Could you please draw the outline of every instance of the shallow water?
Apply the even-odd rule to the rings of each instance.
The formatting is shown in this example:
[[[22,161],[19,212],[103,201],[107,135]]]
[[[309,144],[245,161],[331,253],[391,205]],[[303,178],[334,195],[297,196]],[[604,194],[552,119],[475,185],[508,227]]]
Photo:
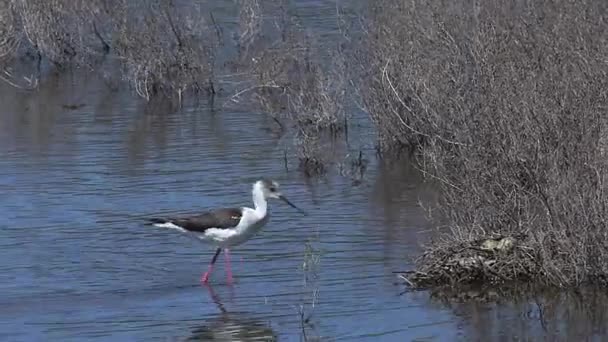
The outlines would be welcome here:
[[[470,303],[447,305],[430,299],[426,292],[404,293],[394,272],[409,268],[408,258],[419,253],[418,244],[428,238],[430,226],[417,202],[434,196],[418,174],[407,162],[384,164],[374,158],[372,129],[364,118],[354,118],[348,140],[333,145],[337,156],[362,150],[371,164],[361,184],[353,187],[352,180],[332,172],[318,181],[307,179],[298,170],[291,136],[278,134],[271,119],[245,110],[221,109],[222,97],[214,103],[187,103],[181,110],[157,101],[146,104],[122,86],[109,87],[96,76],[75,72],[48,76],[36,92],[20,91],[0,82],[0,254],[0,339],[9,341],[68,340],[268,340],[295,341],[319,337],[323,340],[397,341],[596,339],[606,335],[605,296],[569,297],[544,297],[539,302],[525,301],[491,305]],[[212,247],[175,232],[142,225],[143,218],[161,213],[189,213],[218,206],[251,205],[251,183],[263,176],[279,180],[288,198],[310,213],[304,217],[282,203],[271,203],[271,221],[256,238],[232,251],[234,286],[226,285],[222,256],[207,288],[198,281],[213,253]],[[309,20],[330,21],[318,14],[331,7],[325,2],[313,2],[305,8]],[[313,270],[302,269],[312,258],[319,258]]]
[[[159,103],[147,105],[121,90],[109,95],[102,84],[95,84],[82,76],[64,75],[41,85],[40,93],[21,93],[7,86],[2,87],[0,185],[0,225],[2,229],[0,256],[0,319],[4,336],[19,340],[100,338],[139,339],[158,337],[220,336],[229,332],[261,337],[276,336],[297,340],[301,333],[299,307],[304,304],[306,317],[312,312],[310,333],[339,339],[380,334],[427,337],[440,326],[452,326],[448,316],[401,297],[393,271],[402,270],[420,232],[427,225],[416,203],[425,190],[416,173],[404,166],[383,171],[376,164],[360,186],[351,186],[351,179],[331,174],[322,180],[308,181],[298,170],[288,137],[279,138],[268,132],[273,121],[247,112],[215,111],[201,104],[189,106],[172,114]],[[251,205],[251,183],[263,175],[278,180],[289,198],[311,214],[304,217],[281,203],[271,203],[271,221],[257,238],[233,250],[234,287],[226,286],[222,262],[213,275],[211,289],[200,286],[199,278],[214,250],[209,246],[175,232],[142,225],[144,217],[161,213],[187,213],[223,205]],[[304,283],[305,244],[308,240],[320,262],[317,267],[318,280]],[[372,159],[374,151],[362,144],[356,144]],[[65,104],[84,103],[79,109],[67,110]],[[318,291],[314,311],[309,302],[314,291]],[[284,161],[285,149],[289,151],[287,170]]]
[[[418,203],[434,195],[407,162],[387,164],[377,161],[364,133],[369,130],[362,118],[351,129],[350,149],[363,150],[371,165],[360,186],[334,172],[319,180],[309,180],[299,173],[290,138],[272,133],[272,120],[246,112],[214,110],[203,104],[192,104],[174,113],[163,103],[145,104],[122,89],[112,92],[85,76],[66,75],[49,78],[37,93],[21,92],[3,84],[0,93],[3,108],[0,112],[0,313],[0,339],[13,341],[64,340],[301,340],[303,336],[334,340],[472,340],[557,338],[567,336],[574,338],[607,336],[601,303],[606,303],[606,296],[547,298],[544,305],[528,301],[491,305],[468,303],[450,306],[430,299],[426,292],[405,293],[393,272],[409,268],[408,259],[419,252],[418,243],[428,237],[430,228]],[[221,257],[209,287],[199,285],[199,279],[213,253],[213,248],[176,232],[144,226],[142,218],[160,213],[188,213],[222,205],[250,205],[251,183],[263,175],[279,180],[289,198],[310,213],[305,217],[279,202],[271,204],[272,220],[257,237],[232,251],[235,285],[227,286]],[[302,263],[318,258],[316,266],[304,271]],[[85,104],[76,110],[65,109],[64,104]]]

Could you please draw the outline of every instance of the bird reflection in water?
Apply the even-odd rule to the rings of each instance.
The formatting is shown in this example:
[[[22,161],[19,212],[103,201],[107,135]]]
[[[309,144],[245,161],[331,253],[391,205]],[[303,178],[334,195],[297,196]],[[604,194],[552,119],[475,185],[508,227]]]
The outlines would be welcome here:
[[[262,321],[251,318],[239,313],[229,313],[224,306],[220,299],[209,284],[202,286],[207,288],[210,297],[217,306],[220,312],[217,316],[211,318],[201,325],[194,328],[191,335],[186,341],[255,341],[278,341],[277,337],[272,329]]]

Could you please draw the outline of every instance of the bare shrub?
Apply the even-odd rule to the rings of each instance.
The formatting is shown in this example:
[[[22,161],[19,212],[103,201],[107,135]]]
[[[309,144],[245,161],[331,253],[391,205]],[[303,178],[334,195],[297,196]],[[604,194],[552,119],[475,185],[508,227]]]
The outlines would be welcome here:
[[[18,60],[20,47],[24,44],[24,34],[19,24],[19,17],[15,10],[15,8],[11,2],[5,1],[0,4],[0,80],[17,88],[24,89],[32,89],[38,86],[38,77],[32,74],[26,76],[16,75],[12,67],[13,63]]]
[[[331,157],[328,151],[325,147],[325,143],[320,135],[314,133],[310,134],[304,129],[297,129],[294,138],[294,144],[296,148],[296,152],[299,162],[299,170],[307,177],[315,177],[325,175],[328,170],[328,165],[331,161]]]
[[[300,125],[311,126],[321,130],[329,129],[338,130],[343,128],[345,113],[344,108],[346,83],[344,58],[335,47],[330,47],[330,53],[321,53],[325,50],[310,32],[302,27],[294,16],[288,13],[286,4],[282,2],[274,6],[266,4],[262,5],[257,1],[240,1],[240,16],[238,46],[240,59],[247,67],[252,76],[252,83],[239,91],[233,99],[246,95],[251,96],[259,109],[276,117],[288,119]],[[261,19],[266,16],[273,18],[267,25]]]
[[[344,130],[346,117],[344,108],[345,100],[346,79],[344,73],[345,66],[343,56],[335,52],[330,60],[332,61],[325,71],[321,65],[307,61],[303,69],[298,69],[299,74],[294,76],[300,83],[291,82],[288,104],[288,109],[293,119],[301,126],[309,126],[318,129],[328,129],[334,131]]]
[[[2,2],[0,5],[0,67],[13,57],[16,50],[17,49],[21,39],[21,35],[18,29],[12,7],[11,7],[9,2]]]
[[[262,3],[255,1],[241,1],[239,37],[238,41],[240,66],[245,68],[251,75],[251,82],[241,87],[232,98],[235,103],[243,98],[249,98],[259,111],[269,114],[278,122],[287,121],[295,128],[295,143],[301,170],[308,176],[322,175],[327,171],[329,158],[325,150],[325,133],[337,134],[345,129],[347,120],[345,108],[347,80],[345,59],[336,46],[322,46],[320,41],[312,34],[301,26],[296,17],[288,12],[286,4],[282,1],[277,4]],[[264,22],[263,17],[274,18],[269,22]]]
[[[125,65],[127,78],[132,81],[138,94],[147,99],[159,92],[181,94],[188,90],[206,90],[214,94],[215,90],[213,82],[216,40],[212,29],[205,24],[204,15],[201,8],[197,6],[188,7],[188,14],[176,9],[171,2],[161,1],[134,4],[125,2],[122,9],[123,17],[117,23],[117,38],[112,42]]]
[[[73,25],[66,2],[61,0],[54,0],[45,2],[41,1],[15,0],[14,5],[17,13],[19,13],[22,27],[26,38],[35,50],[42,54],[46,55],[51,61],[60,64],[68,60],[76,55],[76,49],[75,47],[77,39]]]
[[[43,1],[21,0],[12,0],[13,13],[17,16],[21,28],[32,49],[40,55],[45,57],[57,65],[62,66],[74,62],[81,64],[85,64],[89,62],[90,57],[104,51],[108,51],[109,47],[97,30],[98,17],[102,16],[105,20],[109,19],[103,16],[115,1],[107,0],[95,0],[91,1],[79,0],[74,1],[62,0]]]
[[[108,9],[112,7],[109,0],[74,1],[54,0],[48,2],[27,0],[3,1],[0,5],[0,62],[3,68],[1,79],[15,87],[33,89],[37,87],[41,72],[41,66],[44,60],[50,61],[54,67],[63,68],[71,64],[92,67],[98,62],[95,57],[104,55],[109,51],[109,47],[97,29],[97,24],[100,20],[110,21],[107,15]]]
[[[121,61],[125,71],[125,78],[132,82],[138,94],[147,99],[157,93],[182,95],[187,90],[206,90],[214,94],[214,66],[218,40],[216,27],[206,25],[206,14],[198,3],[176,6],[171,1],[157,0],[152,2],[116,0],[53,0],[49,1],[13,0],[3,3],[0,35],[2,51],[13,52],[20,41],[28,42],[25,50],[31,50],[40,62],[44,57],[60,68],[72,64],[85,65],[93,68],[100,59],[111,52]]]
[[[608,199],[606,191],[607,164],[605,155],[606,113],[608,106],[608,52],[606,22],[607,5],[603,2],[562,0],[550,2],[451,2],[448,7],[441,1],[413,1],[407,2],[379,1],[372,6],[366,44],[368,55],[358,56],[363,68],[371,71],[362,79],[360,91],[366,108],[380,131],[380,138],[385,145],[418,145],[421,171],[441,187],[442,197],[439,205],[450,224],[449,232],[436,241],[417,262],[424,284],[480,281],[502,283],[508,281],[526,280],[559,286],[578,285],[589,282],[606,284],[608,272]],[[477,251],[480,242],[497,236],[516,239],[516,247],[503,253]],[[483,256],[482,262],[466,260]],[[460,264],[474,265],[468,269]]]
[[[238,0],[239,16],[239,22],[237,44],[237,48],[241,62],[252,58],[250,57],[255,54],[256,43],[260,41],[262,37],[261,35],[263,22],[261,5],[258,0]]]

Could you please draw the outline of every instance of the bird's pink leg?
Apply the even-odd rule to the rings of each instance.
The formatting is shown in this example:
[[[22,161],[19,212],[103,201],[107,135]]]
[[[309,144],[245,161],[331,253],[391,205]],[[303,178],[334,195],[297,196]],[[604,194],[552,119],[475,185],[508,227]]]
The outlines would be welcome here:
[[[213,257],[211,263],[209,264],[207,272],[206,272],[202,275],[201,282],[203,283],[207,283],[210,275],[213,269],[214,264],[216,261],[221,251],[221,248],[217,248],[216,252]]]
[[[230,260],[229,250],[227,247],[225,250],[225,254],[226,270],[228,283],[232,283],[233,282],[233,278],[232,276]]]
[[[207,272],[204,273],[201,278],[201,282],[203,283],[207,283],[210,275],[213,269],[213,265],[211,264],[209,264]]]

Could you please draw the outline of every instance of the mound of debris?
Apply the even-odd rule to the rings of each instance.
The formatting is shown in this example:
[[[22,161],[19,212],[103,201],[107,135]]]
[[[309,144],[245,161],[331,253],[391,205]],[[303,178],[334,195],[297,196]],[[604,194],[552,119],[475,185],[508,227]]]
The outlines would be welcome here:
[[[405,272],[400,275],[411,289],[426,289],[447,286],[479,284],[497,284],[529,280],[534,274],[538,274],[538,261],[535,252],[525,234],[516,235],[499,235],[468,241],[443,241],[436,244],[416,261],[417,270]]]

